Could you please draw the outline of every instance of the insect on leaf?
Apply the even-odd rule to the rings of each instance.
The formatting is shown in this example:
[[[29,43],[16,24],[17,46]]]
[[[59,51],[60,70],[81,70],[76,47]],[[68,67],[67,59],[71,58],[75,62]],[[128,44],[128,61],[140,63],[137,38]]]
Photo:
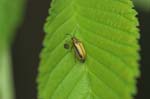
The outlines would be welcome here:
[[[44,43],[44,47],[41,54],[41,60],[39,69],[38,82],[38,98],[41,99],[131,99],[137,93],[136,84],[136,79],[139,75],[139,68],[138,64],[139,56],[138,52],[139,50],[138,40],[139,36],[139,32],[137,28],[138,22],[136,17],[137,13],[133,8],[134,6],[130,0],[53,0],[51,4],[51,8],[49,11],[50,15],[47,19],[47,21],[44,28],[46,33]],[[82,63],[75,58],[74,50],[69,51],[64,48],[64,45],[67,37],[66,33],[72,34],[82,42],[86,51],[87,55],[86,59],[84,63]],[[71,38],[68,39],[71,41]]]

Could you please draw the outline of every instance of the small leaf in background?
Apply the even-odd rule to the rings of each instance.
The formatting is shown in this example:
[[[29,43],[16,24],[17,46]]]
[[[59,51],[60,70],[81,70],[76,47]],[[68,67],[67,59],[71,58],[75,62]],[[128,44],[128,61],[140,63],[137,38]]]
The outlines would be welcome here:
[[[38,98],[41,99],[131,99],[137,93],[136,84],[136,79],[139,75],[139,65],[138,67],[139,53],[138,55],[139,47],[138,43],[139,35],[139,31],[136,26],[138,26],[138,21],[136,17],[137,13],[133,8],[133,3],[129,0],[53,0],[49,11],[50,15],[47,19],[45,26],[45,30],[46,34],[44,42],[44,48],[41,54],[41,60],[39,69],[38,84]],[[71,37],[66,36],[68,33],[76,37],[84,44],[87,55],[87,57],[84,64],[74,58],[74,50],[69,51],[64,48],[64,44],[66,43],[66,39],[71,41]],[[74,33],[73,31],[77,31]]]
[[[13,81],[12,75],[11,62],[11,55],[10,50],[12,41],[16,27],[20,24],[22,17],[23,10],[24,0],[0,0],[0,99],[14,99]]]
[[[135,4],[135,7],[136,5],[138,9],[139,8],[144,11],[150,12],[150,0],[133,0]]]

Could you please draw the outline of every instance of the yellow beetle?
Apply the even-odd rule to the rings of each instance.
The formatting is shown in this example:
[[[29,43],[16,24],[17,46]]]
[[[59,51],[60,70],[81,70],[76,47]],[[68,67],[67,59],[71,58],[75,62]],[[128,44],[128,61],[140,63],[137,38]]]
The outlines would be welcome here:
[[[80,62],[84,63],[86,59],[86,52],[82,42],[74,36],[70,39],[72,40],[72,45],[71,50],[73,47],[75,55],[75,56]],[[64,48],[68,49],[69,47],[69,45],[68,44],[64,44]]]
[[[85,47],[84,49],[83,43],[76,38],[77,37],[72,37],[71,40],[72,38],[72,42],[75,54],[77,59],[81,61],[79,62],[85,62],[86,56]]]

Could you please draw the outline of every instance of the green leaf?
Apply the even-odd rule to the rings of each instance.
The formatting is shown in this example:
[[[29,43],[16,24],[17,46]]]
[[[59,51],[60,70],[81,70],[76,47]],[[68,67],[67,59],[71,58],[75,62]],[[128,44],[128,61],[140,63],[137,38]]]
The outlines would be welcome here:
[[[3,44],[5,47],[4,43],[7,44],[9,44],[12,42],[12,38],[14,35],[14,31],[15,33],[16,28],[20,23],[22,19],[23,11],[24,0],[11,0],[13,1],[7,0],[0,0],[0,44]],[[1,50],[3,48],[5,48],[1,46]],[[4,42],[9,42],[7,43]]]
[[[20,24],[22,17],[23,8],[24,0],[0,0],[0,99],[14,99],[15,95],[14,97],[13,82],[12,74],[11,63],[11,58],[10,49],[12,41],[16,27]]]
[[[44,48],[41,54],[41,60],[39,69],[38,84],[38,98],[41,99],[131,99],[136,93],[136,78],[140,75],[138,65],[139,55],[138,53],[139,47],[137,39],[139,38],[139,32],[137,28],[138,22],[136,16],[137,12],[133,8],[133,3],[129,0],[53,0],[51,5],[50,14],[45,25],[45,30],[46,34],[44,42]],[[71,41],[71,37],[66,36],[68,33],[75,36],[77,38],[84,44],[87,55],[85,63],[82,63],[74,58],[74,50],[69,51],[64,48],[64,43],[66,43],[66,39]]]

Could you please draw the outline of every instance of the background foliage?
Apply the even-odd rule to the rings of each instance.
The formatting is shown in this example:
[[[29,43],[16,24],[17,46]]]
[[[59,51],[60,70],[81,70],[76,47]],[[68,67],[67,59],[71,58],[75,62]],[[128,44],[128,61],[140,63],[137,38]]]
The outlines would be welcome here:
[[[13,99],[14,96],[13,83],[11,64],[11,61],[10,56],[11,58],[10,50],[12,39],[13,35],[14,37],[14,32],[16,28],[20,22],[22,17],[22,8],[24,3],[23,0],[0,0],[0,99]]]
[[[145,11],[150,12],[150,0],[133,0],[136,6],[140,8],[141,10]]]

